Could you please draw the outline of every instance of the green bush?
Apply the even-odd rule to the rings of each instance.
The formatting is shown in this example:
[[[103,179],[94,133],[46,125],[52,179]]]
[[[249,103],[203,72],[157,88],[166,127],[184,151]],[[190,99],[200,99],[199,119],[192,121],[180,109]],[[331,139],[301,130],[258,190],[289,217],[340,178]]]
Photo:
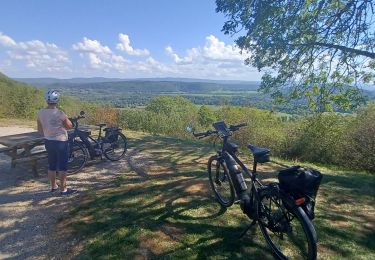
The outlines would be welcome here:
[[[39,110],[47,106],[44,98],[44,91],[35,88],[29,85],[12,80],[0,74],[0,117],[7,118],[36,119]],[[61,109],[70,116],[78,114],[82,109],[88,112],[94,111],[96,106],[86,103],[74,98],[63,96],[61,102],[59,102],[59,108]]]
[[[185,137],[188,135],[185,130],[185,129],[188,124],[197,122],[197,109],[193,103],[186,99],[179,97],[169,97],[160,96],[152,100],[145,110],[139,109],[125,109],[120,112],[120,120],[124,127],[134,130],[139,130],[156,134],[156,133],[174,136],[181,136]]]
[[[43,98],[43,92],[25,84],[17,82],[5,77],[0,77],[0,117],[7,118],[21,118],[28,119],[35,118],[38,111],[41,108],[45,105]]]
[[[211,126],[216,120],[218,118],[214,115],[216,114],[208,108],[209,107],[203,105],[203,106],[200,107],[198,111],[198,121],[200,125],[200,126],[207,127]]]
[[[290,158],[314,162],[333,164],[339,164],[342,162],[343,152],[342,148],[347,141],[346,137],[347,127],[353,116],[347,116],[340,114],[328,113],[326,114],[319,114],[306,117],[303,121],[290,124],[287,126],[289,130],[286,140],[286,145],[287,149],[285,155]]]
[[[90,124],[105,123],[112,125],[119,125],[129,129],[174,136],[194,138],[184,130],[188,124],[193,124],[199,131],[211,128],[212,123],[219,120],[223,120],[228,124],[248,123],[248,127],[244,128],[233,135],[235,141],[244,147],[249,143],[273,149],[271,154],[289,159],[336,165],[356,169],[362,169],[375,172],[375,103],[370,104],[360,110],[356,114],[348,115],[333,113],[327,113],[316,115],[289,119],[285,116],[281,118],[274,113],[253,108],[228,106],[224,106],[214,111],[206,106],[202,106],[198,109],[192,102],[182,97],[170,96],[160,96],[153,99],[145,109],[118,109],[91,104],[69,97],[64,97],[58,106],[70,116],[76,115],[82,110],[86,111],[87,117],[82,123]],[[46,106],[42,91],[0,75],[0,117],[34,119],[40,109]]]
[[[284,124],[278,120],[275,114],[267,111],[253,108],[228,106],[225,106],[217,111],[217,116],[220,120],[224,120],[228,124],[248,123],[248,126],[237,132],[233,136],[236,141],[243,146],[250,144],[253,144],[259,146],[268,147],[272,149],[274,155],[280,155],[284,148],[283,146],[285,135],[284,128]]]
[[[360,169],[364,169],[375,173],[375,103],[372,103],[358,111],[356,118],[348,125],[346,140],[347,139],[346,145],[342,148],[343,156],[343,164],[350,168]]]

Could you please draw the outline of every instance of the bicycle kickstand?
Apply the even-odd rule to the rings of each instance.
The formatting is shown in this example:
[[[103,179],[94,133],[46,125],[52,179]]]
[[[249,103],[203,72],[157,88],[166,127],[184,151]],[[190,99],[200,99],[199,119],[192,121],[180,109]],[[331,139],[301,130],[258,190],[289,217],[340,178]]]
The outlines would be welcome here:
[[[242,238],[253,225],[254,227],[254,225],[256,222],[256,220],[254,220],[250,223],[251,224],[247,226],[242,232],[239,237],[240,238]]]

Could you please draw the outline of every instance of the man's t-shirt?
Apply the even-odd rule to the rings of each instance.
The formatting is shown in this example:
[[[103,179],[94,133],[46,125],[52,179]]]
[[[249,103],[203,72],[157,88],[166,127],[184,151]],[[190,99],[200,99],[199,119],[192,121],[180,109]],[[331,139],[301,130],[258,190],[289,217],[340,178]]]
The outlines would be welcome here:
[[[65,141],[68,140],[68,136],[67,131],[63,124],[63,121],[66,120],[67,116],[64,112],[56,108],[57,109],[41,109],[38,114],[38,118],[41,123],[43,129],[44,137],[49,140]]]

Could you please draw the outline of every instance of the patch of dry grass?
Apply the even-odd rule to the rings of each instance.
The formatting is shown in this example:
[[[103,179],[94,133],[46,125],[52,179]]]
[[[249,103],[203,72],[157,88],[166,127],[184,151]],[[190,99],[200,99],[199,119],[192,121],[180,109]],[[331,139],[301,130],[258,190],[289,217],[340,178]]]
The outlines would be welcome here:
[[[36,119],[35,120],[23,119],[14,119],[0,118],[0,126],[6,127],[9,126],[15,126],[26,127],[30,127],[36,129],[37,126]]]

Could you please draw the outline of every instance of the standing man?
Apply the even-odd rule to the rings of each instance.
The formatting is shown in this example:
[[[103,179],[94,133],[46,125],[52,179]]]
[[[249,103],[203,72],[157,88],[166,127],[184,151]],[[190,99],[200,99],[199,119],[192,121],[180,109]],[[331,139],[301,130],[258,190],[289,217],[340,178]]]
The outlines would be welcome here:
[[[67,189],[66,184],[66,173],[69,154],[68,153],[68,136],[67,129],[70,129],[74,126],[65,113],[57,108],[57,104],[60,99],[60,93],[56,90],[48,90],[45,95],[45,99],[48,105],[46,109],[41,109],[38,114],[37,124],[38,126],[38,132],[45,137],[45,145],[48,155],[48,175],[51,186],[51,192],[57,191],[59,187],[56,182],[56,173],[59,173],[60,183],[60,191],[61,195],[69,195],[78,191],[71,189]]]

